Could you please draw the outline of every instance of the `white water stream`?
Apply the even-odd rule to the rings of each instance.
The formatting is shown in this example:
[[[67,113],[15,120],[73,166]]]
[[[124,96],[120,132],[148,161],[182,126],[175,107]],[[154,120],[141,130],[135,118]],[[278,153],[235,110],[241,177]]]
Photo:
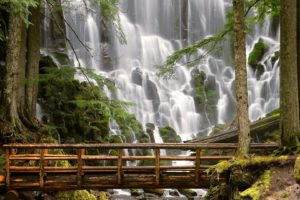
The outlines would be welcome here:
[[[217,109],[211,113],[206,110],[200,113],[196,111],[195,103],[192,96],[193,90],[191,83],[191,69],[179,64],[176,73],[178,77],[174,80],[163,80],[156,76],[157,69],[155,66],[162,64],[171,53],[182,47],[220,31],[224,26],[226,11],[231,7],[230,0],[191,0],[187,1],[181,0],[120,0],[120,21],[128,42],[127,45],[122,45],[111,30],[100,30],[100,10],[89,5],[87,10],[81,0],[68,2],[68,7],[74,8],[65,13],[65,17],[83,43],[90,47],[91,56],[78,40],[73,32],[67,26],[67,34],[76,50],[81,65],[90,68],[114,81],[120,89],[113,98],[129,101],[136,104],[128,110],[135,114],[138,120],[144,124],[152,123],[160,127],[168,125],[173,127],[183,140],[191,139],[198,134],[206,133],[216,124],[223,124],[234,118],[236,110],[235,106],[234,83],[234,71],[231,65],[232,53],[229,42],[225,42],[221,53],[216,56],[209,56],[198,65],[194,67],[205,74],[204,87],[214,89],[216,97],[215,105]],[[265,71],[258,80],[251,67],[248,68],[249,117],[251,121],[258,119],[279,106],[279,95],[278,60],[274,63],[271,58],[279,48],[278,37],[279,30],[273,30],[271,21],[267,20],[265,24],[255,26],[253,31],[247,39],[247,50],[248,54],[259,39],[263,40],[269,47],[268,52],[264,56],[261,63],[264,67]],[[104,47],[113,60],[111,66],[107,66],[102,61]],[[109,44],[101,42],[102,34],[109,34]],[[74,62],[78,66],[74,54],[70,49],[69,53]]]

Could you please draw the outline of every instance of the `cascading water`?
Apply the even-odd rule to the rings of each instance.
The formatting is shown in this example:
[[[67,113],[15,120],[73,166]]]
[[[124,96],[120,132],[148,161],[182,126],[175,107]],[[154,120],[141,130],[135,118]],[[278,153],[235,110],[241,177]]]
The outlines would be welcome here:
[[[71,44],[68,49],[68,55],[75,66],[81,66],[89,68],[113,81],[119,89],[116,94],[107,93],[110,97],[131,102],[136,104],[128,109],[135,114],[138,120],[143,124],[152,123],[156,125],[153,134],[155,142],[159,143],[163,142],[157,128],[168,125],[173,127],[183,140],[187,140],[197,136],[207,134],[217,124],[223,124],[234,118],[236,110],[234,88],[234,70],[232,62],[231,42],[223,42],[222,47],[222,52],[214,55],[209,55],[200,63],[192,68],[188,68],[182,64],[177,64],[176,79],[172,80],[163,80],[156,75],[158,69],[154,66],[162,64],[170,54],[179,49],[211,35],[221,30],[226,20],[226,11],[231,8],[231,0],[120,0],[120,21],[127,39],[127,45],[122,45],[109,27],[101,27],[101,12],[99,8],[91,4],[89,0],[62,0],[64,8],[65,24],[67,36]],[[256,120],[279,106],[279,64],[277,54],[279,50],[279,27],[274,25],[268,18],[264,24],[255,26],[247,39],[247,57],[259,40],[269,47],[259,62],[261,69],[259,71],[251,66],[247,67],[248,74],[249,116],[251,121]],[[198,108],[194,98],[195,88],[193,81],[195,75],[203,79],[203,88],[204,106]],[[42,53],[56,57],[51,51],[59,49],[53,44],[51,31],[47,31],[43,31],[43,46]],[[50,14],[46,5],[45,12],[44,29],[49,30],[51,27],[48,19]],[[120,135],[118,127],[111,123],[111,134]],[[123,195],[131,195],[126,192],[118,190],[114,192]],[[173,165],[181,165],[183,162],[174,162]],[[61,64],[58,58],[56,60],[57,64]],[[132,141],[136,141],[134,134]],[[167,152],[161,152],[162,156]],[[128,165],[137,163],[127,163]]]
[[[69,2],[69,6],[77,8],[64,13],[68,23],[67,34],[78,56],[81,65],[95,70],[115,82],[120,89],[112,98],[129,101],[136,104],[128,110],[135,114],[138,120],[143,124],[152,123],[159,127],[169,125],[173,127],[183,140],[190,139],[200,133],[207,133],[216,124],[223,124],[235,117],[234,70],[232,66],[232,53],[229,41],[223,43],[223,53],[209,56],[192,70],[183,65],[179,65],[176,72],[177,78],[173,80],[163,80],[156,76],[157,69],[155,66],[162,64],[168,55],[182,47],[220,31],[224,25],[226,12],[231,6],[231,0],[142,0],[120,0],[120,21],[127,39],[127,45],[120,44],[117,37],[112,35],[109,38],[109,52],[112,62],[110,67],[103,60],[103,47],[107,48],[107,44],[103,42],[101,38],[109,30],[100,30],[100,21],[99,10],[88,5],[88,9],[83,5],[81,0]],[[258,78],[257,73],[248,65],[249,116],[251,121],[258,119],[279,106],[279,96],[278,59],[273,60],[279,48],[278,37],[279,30],[273,30],[271,21],[267,20],[265,24],[255,26],[253,31],[247,39],[247,49],[248,55],[258,40],[263,40],[268,46],[268,51],[264,55],[260,63],[263,67],[263,73]],[[212,111],[205,107],[200,113],[196,108],[193,96],[194,89],[191,83],[195,70],[205,75],[204,87],[215,91],[215,100],[214,105],[216,109]],[[73,58],[74,64],[78,66],[74,53],[70,50],[70,58]],[[85,48],[78,40],[78,38],[91,49],[89,54]],[[206,102],[209,99],[205,93]],[[161,142],[158,136],[156,142]]]

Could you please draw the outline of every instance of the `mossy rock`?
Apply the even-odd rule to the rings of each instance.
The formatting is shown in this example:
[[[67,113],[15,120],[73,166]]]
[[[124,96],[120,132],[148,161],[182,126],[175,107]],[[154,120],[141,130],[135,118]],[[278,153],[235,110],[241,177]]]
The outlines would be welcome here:
[[[272,174],[271,170],[266,170],[262,175],[251,187],[240,193],[240,196],[243,198],[251,198],[251,200],[260,200],[263,193],[267,192],[269,188],[272,176]]]
[[[53,53],[53,55],[57,61],[58,61],[60,65],[65,66],[66,66],[70,65],[70,61],[68,55],[66,53],[62,52],[57,52],[57,51]]]
[[[217,124],[209,134],[210,135],[215,135],[221,132],[222,131],[226,130],[228,127],[228,125],[226,124]]]
[[[264,42],[261,38],[254,46],[254,47],[248,58],[248,63],[252,68],[255,72],[256,73],[256,77],[258,80],[265,71],[265,68],[263,64],[260,63],[263,57],[268,50],[269,48]]]
[[[143,192],[139,189],[131,189],[131,195],[134,196],[140,196],[142,193]]]
[[[168,126],[164,127],[159,128],[159,132],[162,139],[164,143],[180,143],[182,142],[180,137],[172,127]]]
[[[87,191],[88,190],[78,190],[74,191],[60,192],[57,195],[57,199],[60,200],[97,200],[96,196],[95,196]]]
[[[108,142],[111,143],[123,143],[123,141],[121,137],[122,136],[116,135],[111,135],[110,137],[109,135]]]
[[[298,156],[295,163],[294,170],[294,176],[295,178],[297,183],[300,184],[300,156]]]
[[[179,192],[184,195],[190,199],[194,199],[192,198],[197,196],[197,192],[193,191],[195,190],[187,189],[178,189]]]
[[[39,65],[42,70],[44,67],[57,68],[58,68],[58,67],[54,61],[53,60],[51,56],[43,56],[40,58]]]
[[[229,189],[227,184],[223,183],[220,184],[214,187],[211,187],[208,191],[205,197],[204,196],[204,200],[216,200],[225,199],[229,199],[228,193],[229,195]]]
[[[252,51],[249,56],[248,60],[248,64],[252,66],[254,66],[258,64],[261,60],[264,55],[268,49],[268,46],[263,42],[264,41],[260,39],[254,46],[253,50]]]
[[[154,133],[155,127],[156,126],[152,123],[147,123],[146,126],[146,133],[149,135],[151,143],[155,143]]]

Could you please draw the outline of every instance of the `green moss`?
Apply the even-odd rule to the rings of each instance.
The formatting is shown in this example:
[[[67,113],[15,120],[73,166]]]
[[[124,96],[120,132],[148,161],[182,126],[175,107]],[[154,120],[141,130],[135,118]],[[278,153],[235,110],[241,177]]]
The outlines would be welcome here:
[[[107,195],[106,197],[106,192],[101,191],[98,199],[101,200],[108,200]]]
[[[5,156],[4,155],[0,155],[0,172],[4,171],[5,165]]]
[[[266,170],[263,174],[258,180],[258,181],[254,183],[251,187],[240,193],[240,196],[243,197],[249,197],[253,200],[259,200],[263,192],[267,192],[269,188],[271,180],[272,175],[270,170]]]
[[[180,137],[172,127],[168,126],[164,127],[159,128],[159,132],[162,139],[165,143],[178,143],[182,142]]]
[[[228,198],[224,198],[222,197],[226,196],[227,192],[226,191],[227,187],[225,183],[221,183],[214,187],[211,187],[208,191],[208,192],[204,198],[204,200],[213,200],[226,199]]]
[[[54,68],[58,68],[58,67],[50,56],[45,56],[40,59],[40,63],[39,64],[41,68],[47,67]]]
[[[268,47],[261,41],[260,41],[256,43],[252,51],[249,56],[248,60],[248,64],[253,66],[258,64],[258,63],[262,58],[264,54],[267,50]]]
[[[219,162],[217,165],[213,166],[208,170],[211,171],[215,171],[219,174],[226,172],[232,168],[234,167],[238,167],[245,168],[249,166],[254,166],[258,165],[260,166],[265,165],[269,165],[287,160],[289,158],[286,156],[278,156],[280,157],[272,156],[256,156],[249,159],[231,159],[233,160]]]
[[[134,196],[139,196],[141,193],[139,189],[131,189],[131,195]]]
[[[121,136],[117,135],[112,135],[110,136],[109,137],[108,142],[111,143],[123,143]]]
[[[294,170],[294,176],[298,184],[300,184],[300,156],[298,156],[295,163]]]
[[[275,116],[279,116],[280,114],[280,109],[278,109],[280,108],[276,109],[266,115],[266,117]]]
[[[286,191],[284,192],[282,192],[280,196],[282,199],[286,199],[286,198],[290,197],[290,193]]]
[[[106,95],[103,89],[105,86],[113,92],[114,86],[102,77],[96,75],[89,71],[83,72],[98,83],[96,84],[74,80],[75,73],[83,73],[71,67],[66,67],[56,68],[52,66],[54,64],[50,57],[45,57],[40,67],[47,66],[41,72],[39,79],[39,103],[42,107],[44,112],[44,124],[51,128],[50,133],[59,134],[63,143],[68,138],[73,138],[75,143],[86,143],[97,142],[102,143],[106,142],[117,143],[123,143],[120,138],[109,138],[109,123],[115,121],[118,125],[122,133],[126,133],[126,138],[130,136],[130,131],[136,133],[141,131],[142,127],[133,114],[128,113],[126,108],[132,104],[116,100],[110,100]],[[141,140],[146,141],[145,136]]]
[[[78,190],[76,191],[71,191],[63,192],[59,192],[57,198],[59,200],[97,200],[97,199],[94,195],[90,193],[86,190]]]

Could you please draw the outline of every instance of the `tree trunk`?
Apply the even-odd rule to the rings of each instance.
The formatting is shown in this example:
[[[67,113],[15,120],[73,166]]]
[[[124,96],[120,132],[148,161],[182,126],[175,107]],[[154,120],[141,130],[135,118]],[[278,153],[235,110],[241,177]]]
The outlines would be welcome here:
[[[234,25],[234,50],[235,72],[236,93],[237,105],[237,117],[238,139],[238,147],[236,155],[239,158],[244,158],[248,156],[249,149],[250,143],[250,132],[248,112],[248,103],[247,80],[246,57],[245,25],[244,16],[244,0],[233,0]]]
[[[280,41],[280,59],[281,63],[280,72],[280,98],[281,120],[281,141],[283,146],[296,146],[299,138],[299,110],[298,89],[297,66],[297,38],[296,34],[297,26],[297,0],[281,0],[281,5],[280,24],[281,28]]]
[[[4,94],[4,104],[0,105],[3,106],[4,114],[3,118],[10,122],[11,122],[13,128],[21,131],[22,127],[22,124],[19,118],[18,111],[18,96],[20,80],[20,71],[19,67],[21,54],[22,30],[23,23],[21,19],[18,15],[11,12],[9,19],[8,35],[9,37],[7,43],[6,67],[6,72]]]
[[[299,92],[300,88],[300,1],[298,0],[297,3],[297,61],[298,77],[298,99],[300,105],[300,90]],[[299,110],[299,121],[300,119],[300,108]]]
[[[36,108],[38,89],[38,85],[37,80],[39,72],[40,49],[40,7],[33,8],[33,6],[30,10],[31,14],[29,18],[31,25],[29,26],[27,38],[28,38],[27,49],[27,60],[26,73],[26,77],[28,81],[26,85],[26,94],[25,99],[26,101],[28,118],[32,119],[35,118],[36,114]]]
[[[19,117],[22,118],[23,116],[23,110],[26,108],[25,103],[25,94],[26,68],[26,52],[27,46],[26,48],[27,38],[27,29],[24,23],[22,23],[20,28],[22,29],[20,30],[21,36],[21,41],[19,51],[20,51],[18,61],[18,71],[19,69],[18,76],[18,96],[17,100]]]

